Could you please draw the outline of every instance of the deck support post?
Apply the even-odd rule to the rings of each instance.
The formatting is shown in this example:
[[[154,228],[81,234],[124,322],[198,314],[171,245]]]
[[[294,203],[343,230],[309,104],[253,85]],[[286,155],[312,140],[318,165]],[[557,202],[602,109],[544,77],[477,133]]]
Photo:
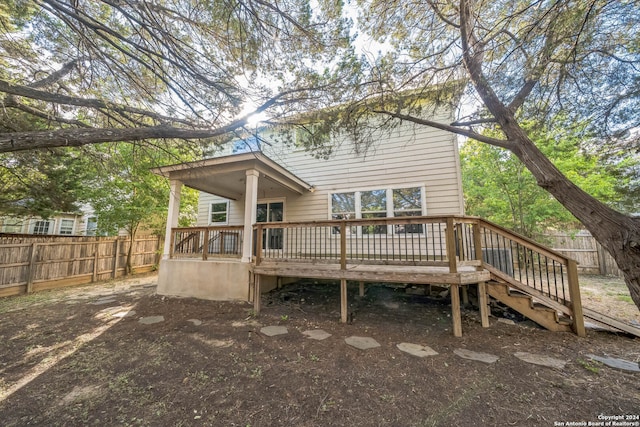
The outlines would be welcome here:
[[[341,311],[341,323],[347,323],[348,314],[347,293],[347,279],[341,279],[340,284],[340,289]]]
[[[460,304],[459,284],[450,284],[451,305],[452,315],[453,333],[455,337],[461,337],[462,335],[461,313]]]
[[[261,275],[259,274],[254,274],[254,314],[257,315],[260,313],[261,303],[261,288],[260,290]]]
[[[478,301],[481,319],[481,323],[483,328],[487,328],[490,326],[489,317],[489,313],[488,300],[487,295],[486,282],[478,282]]]
[[[359,295],[360,297],[364,297],[365,291],[365,286],[363,281],[360,281],[359,284]]]
[[[462,299],[462,304],[466,307],[469,303],[468,290],[468,286],[463,286],[461,287]]]

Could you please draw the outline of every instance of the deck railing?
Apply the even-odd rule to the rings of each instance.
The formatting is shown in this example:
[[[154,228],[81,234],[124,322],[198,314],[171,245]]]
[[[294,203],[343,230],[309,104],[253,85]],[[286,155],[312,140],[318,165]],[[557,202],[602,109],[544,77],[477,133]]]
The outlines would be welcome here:
[[[304,222],[279,222],[254,224],[253,230],[253,261],[257,266],[264,262],[319,263],[336,263],[344,270],[350,264],[375,264],[416,265],[446,267],[449,272],[456,273],[462,268],[488,269],[495,277],[567,306],[579,301],[577,266],[574,261],[527,238],[477,217],[457,216],[402,217]],[[211,227],[173,228],[171,238],[171,257],[197,257],[205,260],[211,257],[242,257],[243,226]]]
[[[465,250],[456,257],[456,238],[465,243],[465,237],[457,234],[456,227],[465,224],[472,224],[476,219],[460,217],[399,217],[397,218],[384,218],[311,222],[259,223],[254,226],[256,241],[254,248],[254,254],[257,265],[264,260],[296,262],[323,262],[347,264],[353,263],[439,266],[450,267],[454,273],[459,265],[480,265],[479,261],[474,260],[474,255]],[[452,244],[447,244],[448,238]],[[256,246],[262,250],[256,251]]]
[[[577,267],[574,261],[527,238],[477,217],[456,216],[422,217],[381,218],[311,222],[261,223],[254,225],[254,262],[258,265],[263,262],[294,262],[339,263],[343,269],[350,264],[368,264],[419,265],[448,267],[449,272],[458,272],[460,267],[469,266],[478,268],[485,267],[501,279],[513,283],[517,282],[533,290],[535,294],[547,297],[567,306],[578,291]]]
[[[242,249],[243,233],[244,227],[240,226],[212,226],[210,227],[173,228],[171,236],[170,254],[170,258],[201,258],[206,261],[209,257],[216,257],[237,258],[242,256]]]

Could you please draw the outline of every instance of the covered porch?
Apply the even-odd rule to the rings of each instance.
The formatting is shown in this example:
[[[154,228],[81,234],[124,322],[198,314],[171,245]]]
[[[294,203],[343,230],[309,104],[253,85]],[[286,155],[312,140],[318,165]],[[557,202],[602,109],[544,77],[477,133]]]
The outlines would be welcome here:
[[[255,152],[227,156],[156,168],[153,172],[169,179],[170,185],[169,207],[163,252],[159,275],[158,292],[165,295],[184,296],[218,300],[246,300],[249,296],[250,271],[253,254],[252,226],[257,222],[258,201],[262,199],[283,198],[296,198],[314,190],[312,186],[263,154]],[[242,217],[231,222],[227,216],[226,225],[179,228],[178,223],[181,191],[184,186],[222,197],[242,207]]]

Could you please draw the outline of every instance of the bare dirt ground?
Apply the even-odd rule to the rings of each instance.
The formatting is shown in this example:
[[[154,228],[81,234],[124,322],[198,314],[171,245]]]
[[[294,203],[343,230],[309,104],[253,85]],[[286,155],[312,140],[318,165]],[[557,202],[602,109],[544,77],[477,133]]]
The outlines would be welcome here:
[[[305,282],[265,295],[263,312],[255,317],[249,304],[163,297],[155,295],[154,275],[130,280],[0,299],[0,425],[9,426],[396,426],[559,425],[563,423],[595,423],[611,416],[624,416],[633,426],[640,414],[640,374],[613,369],[588,359],[587,354],[640,361],[640,339],[589,330],[586,339],[567,333],[551,333],[527,323],[509,326],[492,317],[490,329],[480,328],[477,311],[468,307],[464,312],[462,338],[452,337],[448,300],[407,294],[403,288],[370,284],[364,298],[357,297],[357,285],[349,288],[353,323],[339,324],[338,285]],[[615,312],[627,302],[614,290],[604,290],[594,283],[585,285],[585,305],[591,306],[590,299]],[[526,351],[567,361],[563,370],[533,365],[516,358],[513,353]],[[395,345],[404,342],[428,345],[440,354],[421,359],[399,351]],[[460,348],[497,355],[500,359],[492,364],[463,359],[453,353]],[[381,347],[361,351],[347,345],[343,339],[355,335],[375,338]],[[283,325],[289,329],[286,335],[267,337],[259,331],[263,325]],[[308,339],[301,332],[319,328],[333,335],[322,342]],[[139,319],[163,315],[163,322],[141,325]],[[625,316],[638,320],[638,311],[624,309]],[[590,297],[586,291],[592,285],[596,290]]]

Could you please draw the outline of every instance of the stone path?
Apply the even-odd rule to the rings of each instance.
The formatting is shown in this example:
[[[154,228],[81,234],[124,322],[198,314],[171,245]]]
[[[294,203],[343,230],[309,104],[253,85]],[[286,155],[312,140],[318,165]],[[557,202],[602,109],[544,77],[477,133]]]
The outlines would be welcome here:
[[[565,368],[568,361],[557,359],[546,355],[523,352],[515,352],[513,356],[527,363],[561,370]],[[613,368],[633,372],[640,372],[640,363],[619,359],[588,354],[588,358]],[[419,358],[438,356],[438,352],[426,345],[405,342],[396,345],[398,350]],[[458,348],[452,352],[460,358],[490,364],[496,363],[500,358],[499,356],[467,349]],[[369,337],[351,336],[344,340],[347,345],[363,351],[382,347],[374,338]],[[261,327],[260,331],[264,336],[272,337],[289,333],[287,327],[278,325]],[[304,336],[310,339],[319,341],[327,339],[333,335],[321,329],[314,329],[301,332]],[[134,316],[136,312],[121,306],[106,309],[111,317],[126,318]],[[117,303],[117,295],[107,295],[88,303],[94,305],[104,305]],[[165,320],[163,316],[148,316],[137,319],[139,323],[145,325],[160,323]],[[260,326],[258,322],[234,322],[233,327],[248,326]],[[198,319],[187,319],[195,326],[200,326],[204,323]],[[511,324],[513,321],[499,319],[502,323]]]
[[[563,370],[568,362],[545,355],[525,352],[515,352],[513,356],[527,363]],[[640,363],[619,359],[598,356],[590,354],[586,356],[613,368],[634,372],[640,372]],[[440,354],[429,346],[412,343],[400,343],[395,346],[401,351],[420,358],[435,356]],[[461,358],[491,364],[496,363],[500,357],[495,355],[459,348],[454,350],[454,354]],[[370,337],[352,336],[344,339],[346,344],[363,351],[375,348],[382,347],[377,341]],[[289,333],[288,328],[284,326],[274,325],[262,327],[259,331],[266,336],[272,337]],[[321,341],[333,335],[321,329],[303,331],[303,335],[310,339]],[[149,316],[138,319],[139,323],[147,325],[163,322],[165,320],[163,316]],[[122,318],[133,316],[137,312],[124,310],[111,315]],[[107,297],[91,303],[95,305],[105,304],[114,300],[107,301]],[[200,326],[203,322],[198,319],[188,319],[195,326]],[[241,326],[247,326],[244,322]]]

